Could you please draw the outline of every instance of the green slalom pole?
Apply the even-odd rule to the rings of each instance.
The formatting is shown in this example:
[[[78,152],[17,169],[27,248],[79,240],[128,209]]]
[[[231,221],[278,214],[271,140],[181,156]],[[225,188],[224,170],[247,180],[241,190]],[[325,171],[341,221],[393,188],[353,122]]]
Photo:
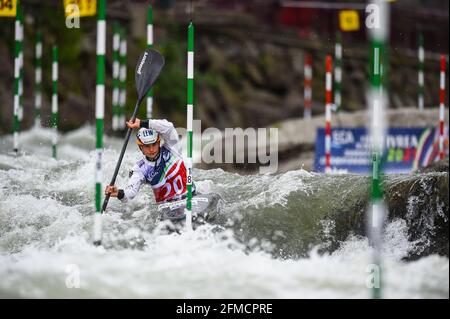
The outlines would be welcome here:
[[[51,124],[53,132],[52,141],[52,154],[53,158],[57,159],[57,147],[58,133],[57,129],[58,117],[58,92],[57,94],[58,86],[58,48],[55,44],[52,51],[53,52],[52,67],[52,107]]]
[[[374,265],[374,284],[371,291],[373,299],[382,299],[382,259],[381,255],[383,228],[386,212],[385,206],[383,198],[384,194],[382,185],[383,177],[383,155],[385,139],[385,112],[384,110],[387,99],[386,92],[383,92],[383,78],[386,74],[386,47],[385,43],[387,39],[389,31],[389,5],[383,0],[376,0],[372,2],[380,9],[380,28],[374,28],[370,30],[371,46],[371,93],[369,102],[371,103],[371,141],[372,163],[371,196],[371,207],[367,220],[369,221],[368,228],[369,237],[373,246],[372,264]]]
[[[16,154],[18,154],[19,143],[20,121],[19,117],[20,101],[20,96],[19,92],[20,82],[21,63],[22,53],[21,55],[22,48],[23,30],[20,21],[23,14],[21,5],[19,0],[17,3],[17,11],[15,19],[15,48],[14,71],[14,90],[13,113],[13,149]]]
[[[336,36],[335,52],[334,75],[334,81],[335,79],[334,88],[334,100],[336,111],[339,111],[341,107],[342,101],[341,91],[342,73],[342,48],[341,33],[337,31]]]
[[[42,88],[41,84],[42,80],[42,34],[40,30],[36,32],[35,55],[35,112],[35,127],[41,127],[41,118],[42,96]]]
[[[194,85],[194,26],[192,20],[188,27],[188,39],[187,62],[187,159],[186,163],[187,173],[187,190],[186,213],[186,230],[192,230],[192,171],[193,163],[192,158],[193,136],[193,127]]]
[[[425,57],[424,42],[424,38],[422,33],[420,33],[419,36],[419,41],[418,56],[419,60],[418,77],[418,106],[420,111],[424,111],[424,65]]]
[[[105,94],[105,60],[106,38],[106,22],[105,18],[106,14],[106,0],[97,0],[97,45],[96,49],[97,59],[96,94],[95,112],[96,116],[96,152],[95,195],[95,202],[96,212],[94,222],[94,245],[101,244],[102,234],[101,204],[102,200],[102,162],[103,140],[104,118]]]
[[[376,143],[372,142],[372,160],[371,205],[371,215],[369,218],[371,221],[370,237],[374,245],[373,264],[376,265],[378,272],[378,278],[375,278],[376,282],[372,288],[372,299],[381,299],[381,270],[380,241],[381,223],[379,220],[384,215],[383,206],[382,173],[382,147]],[[374,114],[381,112],[381,107],[383,91],[381,84],[381,64],[375,52],[382,52],[382,44],[378,42],[372,42],[372,67],[378,63],[379,66],[376,72],[372,73],[372,77],[371,82],[372,86],[371,90],[372,94],[372,134],[376,134],[377,128],[377,116]]]
[[[119,22],[115,22],[113,28],[113,85],[112,108],[112,127],[113,131],[119,130],[119,118],[120,112],[119,107],[119,97],[120,89],[119,84],[120,64],[119,60],[120,40],[120,27],[118,23]]]
[[[23,120],[24,113],[23,108],[23,94],[24,86],[23,88],[24,68],[24,59],[23,55],[24,49],[23,51],[24,43],[23,45],[24,39],[24,17],[23,8],[24,7],[20,6],[20,14],[19,18],[20,26],[21,37],[20,56],[19,60],[20,62],[19,83],[19,122],[21,123]]]
[[[119,119],[119,125],[120,129],[125,129],[125,118],[126,96],[126,82],[127,68],[126,61],[127,47],[127,43],[125,29],[123,28],[121,29],[120,50],[120,54],[119,58],[120,62],[120,96]]]
[[[148,7],[147,22],[147,48],[153,48],[153,16],[152,7],[150,3]],[[147,117],[148,119],[152,118],[153,104],[153,88],[150,88],[150,89],[147,95],[147,101],[146,99],[147,109]]]
[[[380,90],[380,96],[382,100],[384,93],[384,70],[383,63],[384,62],[380,61],[379,74],[380,72],[380,83],[381,81]]]

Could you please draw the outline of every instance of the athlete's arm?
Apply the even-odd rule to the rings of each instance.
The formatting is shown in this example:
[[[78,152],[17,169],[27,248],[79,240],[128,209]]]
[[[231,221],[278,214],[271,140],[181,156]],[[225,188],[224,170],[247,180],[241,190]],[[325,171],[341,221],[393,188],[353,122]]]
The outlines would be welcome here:
[[[141,171],[140,171],[138,166],[136,165],[133,169],[129,180],[127,186],[123,189],[118,189],[117,194],[117,198],[123,202],[127,202],[129,200],[133,199],[138,193],[142,184],[145,180],[145,178]]]

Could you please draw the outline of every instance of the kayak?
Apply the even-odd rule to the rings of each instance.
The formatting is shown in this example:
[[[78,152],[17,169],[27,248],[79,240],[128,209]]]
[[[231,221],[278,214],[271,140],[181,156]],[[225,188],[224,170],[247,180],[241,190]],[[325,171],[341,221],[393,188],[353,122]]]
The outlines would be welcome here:
[[[194,230],[198,227],[207,223],[210,224],[215,224],[223,214],[224,210],[224,202],[220,195],[215,193],[211,193],[207,194],[198,194],[193,197],[191,201],[192,205],[192,225]],[[185,211],[186,203],[186,199],[174,201],[161,204],[157,207],[158,216],[158,220],[164,223],[168,232],[179,232],[184,228],[186,217]]]

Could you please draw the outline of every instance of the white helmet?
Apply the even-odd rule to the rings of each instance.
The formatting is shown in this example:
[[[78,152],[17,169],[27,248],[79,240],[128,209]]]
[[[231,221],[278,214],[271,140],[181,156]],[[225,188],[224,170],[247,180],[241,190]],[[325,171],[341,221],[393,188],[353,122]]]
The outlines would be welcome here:
[[[146,145],[153,144],[159,141],[160,139],[159,133],[152,129],[142,128],[141,127],[136,135],[137,137],[136,144],[141,146],[142,145]]]

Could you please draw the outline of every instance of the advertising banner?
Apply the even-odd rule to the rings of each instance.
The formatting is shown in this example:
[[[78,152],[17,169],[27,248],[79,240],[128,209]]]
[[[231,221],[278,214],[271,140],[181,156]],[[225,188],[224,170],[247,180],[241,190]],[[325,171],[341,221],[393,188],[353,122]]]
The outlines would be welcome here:
[[[390,128],[387,133],[383,158],[384,162],[384,172],[389,174],[396,173],[408,173],[420,167],[427,166],[434,162],[439,160],[438,130],[435,128]],[[370,145],[370,137],[366,128],[333,128],[331,135],[331,166],[333,172],[369,174],[371,170]],[[325,172],[325,129],[321,128],[317,130],[315,150],[315,172]],[[445,135],[446,137],[444,144],[446,154],[448,154],[448,130]]]

